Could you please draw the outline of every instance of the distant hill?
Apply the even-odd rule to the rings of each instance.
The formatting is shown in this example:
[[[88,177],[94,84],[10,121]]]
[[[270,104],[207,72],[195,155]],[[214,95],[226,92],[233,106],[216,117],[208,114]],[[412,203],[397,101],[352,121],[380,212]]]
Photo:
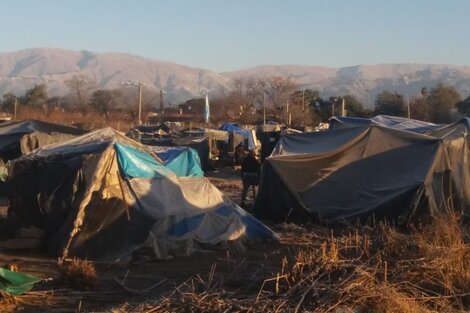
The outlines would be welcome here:
[[[149,89],[153,88],[158,92],[163,88],[166,93],[165,98],[173,103],[178,103],[202,94],[204,90],[209,89],[216,94],[228,89],[228,79],[212,71],[185,66],[169,62],[148,59],[128,54],[116,53],[95,53],[87,51],[75,51],[46,48],[37,48],[8,53],[0,53],[0,95],[9,92],[21,94],[26,90],[39,83],[46,83],[49,88],[49,93],[53,95],[61,95],[71,92],[64,82],[75,75],[85,75],[94,79],[101,88],[109,89],[122,87],[128,81],[140,81]]]
[[[431,88],[440,82],[453,86],[465,97],[470,94],[470,67],[466,66],[431,64],[381,64],[377,65],[360,65],[336,69],[331,68],[308,66],[261,66],[240,71],[224,73],[222,75],[229,78],[240,77],[260,77],[274,75],[291,75],[301,87],[319,90],[322,97],[350,94],[355,96],[367,105],[372,106],[376,95],[384,90],[395,91],[411,97],[418,97],[423,87]]]
[[[170,62],[150,59],[123,53],[95,53],[87,51],[76,51],[48,48],[38,48],[0,54],[0,95],[9,92],[20,94],[35,84],[47,83],[50,95],[62,95],[70,92],[64,82],[75,75],[85,75],[93,78],[99,83],[100,87],[109,89],[122,87],[127,81],[142,81],[147,89],[165,90],[166,94],[165,99],[174,103],[179,103],[201,95],[206,90],[210,90],[214,97],[230,90],[231,79],[238,77],[266,77],[277,75],[293,77],[301,88],[312,88],[320,91],[322,97],[337,95],[352,94],[371,106],[375,97],[382,90],[396,91],[412,97],[419,94],[422,87],[430,88],[440,82],[454,86],[465,98],[470,92],[470,67],[439,64],[394,64],[360,65],[340,68],[294,65],[270,66],[260,66],[239,71],[220,73],[204,69],[190,67]]]

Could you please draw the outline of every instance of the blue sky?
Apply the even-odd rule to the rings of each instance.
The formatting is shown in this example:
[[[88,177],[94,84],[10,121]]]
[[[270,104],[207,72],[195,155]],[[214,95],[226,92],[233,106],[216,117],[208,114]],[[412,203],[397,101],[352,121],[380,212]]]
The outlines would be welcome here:
[[[139,0],[1,0],[0,5],[1,16],[0,21],[0,53],[35,47],[49,47],[100,52],[122,52],[220,71],[236,70],[264,64],[294,64],[338,67],[360,64],[395,63],[409,62],[426,63],[447,63],[461,65],[470,65],[470,17],[470,0],[437,1],[429,0],[270,0]]]

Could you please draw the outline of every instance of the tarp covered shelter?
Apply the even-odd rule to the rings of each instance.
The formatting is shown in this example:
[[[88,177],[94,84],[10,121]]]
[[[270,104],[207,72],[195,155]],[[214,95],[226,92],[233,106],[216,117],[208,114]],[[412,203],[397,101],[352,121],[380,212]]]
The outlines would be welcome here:
[[[86,133],[87,132],[77,128],[35,120],[27,120],[23,121],[12,121],[0,123],[0,156],[4,161],[13,159],[30,152],[37,148],[47,144],[62,142]]]
[[[0,170],[2,177],[6,172],[4,165],[7,161],[12,160],[22,155],[30,152],[44,145],[66,141],[78,136],[86,133],[86,131],[77,128],[35,120],[27,120],[23,121],[12,121],[0,123]],[[7,196],[9,192],[9,184],[2,181],[0,183],[0,196]]]
[[[424,133],[436,129],[443,127],[443,125],[436,124],[428,122],[400,117],[384,115],[378,115],[372,118],[344,117],[334,117],[330,118],[329,123],[329,130],[334,129],[346,127],[366,125],[374,125],[387,127],[400,130],[406,130],[415,132]]]
[[[373,123],[321,132],[297,134],[283,136],[270,157],[265,160],[260,180],[260,186],[254,209],[256,216],[276,220],[283,220],[288,217],[299,217],[304,218],[311,216],[333,220],[347,218],[371,216],[396,218],[401,217],[409,217],[419,212],[434,215],[451,203],[455,208],[465,210],[470,206],[470,173],[468,136],[469,128],[469,119],[464,119],[454,124],[434,129],[424,134],[377,125]]]
[[[213,169],[210,159],[216,147],[214,137],[222,136],[224,134],[228,136],[228,132],[219,132],[215,133],[211,132],[207,132],[203,129],[200,128],[201,132],[189,133],[182,132],[177,134],[173,132],[171,136],[161,137],[154,133],[145,135],[136,128],[128,132],[127,136],[146,145],[162,147],[188,147],[194,149],[199,156],[201,166],[204,171],[208,171]]]
[[[199,156],[195,150],[191,148],[187,147],[169,147],[151,146],[152,151],[163,161],[165,166],[172,171],[179,177],[203,177],[204,173],[201,167],[201,162]]]
[[[201,166],[204,171],[214,170],[210,161],[214,142],[210,137],[206,136],[197,138],[193,137],[187,137],[173,138],[169,146],[182,146],[191,148],[195,150],[198,154],[201,162]]]
[[[256,134],[254,130],[240,128],[237,123],[225,123],[218,129],[226,131],[230,133],[234,133],[242,136],[248,140],[248,148],[251,149],[256,149],[257,147],[257,141]]]
[[[12,162],[10,176],[12,191],[10,199],[9,217],[26,226],[32,225],[45,230],[48,238],[47,247],[50,254],[65,257],[70,256],[94,260],[113,261],[128,255],[143,245],[151,244],[158,258],[168,255],[186,255],[192,253],[201,245],[214,245],[225,242],[256,238],[269,239],[277,238],[276,234],[256,219],[248,214],[223,194],[204,177],[179,177],[163,165],[149,148],[138,143],[118,132],[108,128],[87,134],[64,143],[46,146]]]
[[[260,133],[261,151],[261,159],[262,161],[271,155],[272,152],[276,146],[281,137],[281,131],[274,131],[272,132],[264,132]]]
[[[228,132],[223,130],[219,130],[207,128],[192,128],[190,129],[186,129],[182,131],[182,133],[195,137],[200,137],[209,136],[212,140],[217,141],[227,141],[229,136]]]

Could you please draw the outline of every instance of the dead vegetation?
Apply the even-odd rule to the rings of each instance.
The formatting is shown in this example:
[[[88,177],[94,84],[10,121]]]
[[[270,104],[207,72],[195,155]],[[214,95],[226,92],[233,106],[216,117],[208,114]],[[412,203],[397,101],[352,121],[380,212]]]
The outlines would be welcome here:
[[[126,133],[133,125],[133,119],[128,114],[119,112],[114,113],[108,118],[103,118],[103,116],[95,112],[91,112],[85,115],[78,112],[72,112],[52,111],[47,114],[45,114],[42,110],[28,107],[22,107],[18,113],[17,120],[35,119],[45,121],[52,123],[57,123],[67,125],[83,125],[85,129],[97,129],[107,127],[113,127],[113,128]]]
[[[284,257],[277,267],[259,269],[247,267],[240,263],[234,264],[231,273],[218,273],[216,263],[206,276],[198,275],[178,286],[169,293],[152,301],[145,300],[143,304],[133,306],[128,304],[113,311],[118,312],[130,311],[137,312],[411,312],[467,312],[470,308],[470,248],[466,242],[467,236],[456,213],[437,218],[435,222],[412,230],[400,231],[384,222],[371,227],[346,227],[336,234],[333,230],[315,231],[318,238],[305,245],[291,247],[284,251]]]
[[[51,290],[46,286],[41,290],[32,291],[17,298],[14,303],[0,302],[0,309],[10,307],[12,311],[27,305],[34,309],[46,305],[59,309],[81,306],[83,312],[325,312],[342,313],[391,312],[470,312],[470,253],[468,225],[462,226],[461,217],[457,214],[438,216],[434,221],[399,229],[385,222],[369,225],[350,225],[333,228],[315,225],[280,224],[272,228],[282,236],[281,244],[252,243],[246,251],[215,251],[167,261],[143,261],[128,268],[100,268],[100,278],[95,280],[101,285],[92,291],[81,291],[66,289],[60,283]],[[225,187],[224,193],[233,189],[232,197],[238,199],[240,189],[235,187],[239,177],[233,177],[230,182],[226,177],[210,178]]]
[[[87,260],[77,259],[79,258],[74,258],[69,261],[64,262],[60,265],[60,269],[63,281],[65,285],[77,290],[88,290],[92,288],[96,285],[97,274],[93,263]]]

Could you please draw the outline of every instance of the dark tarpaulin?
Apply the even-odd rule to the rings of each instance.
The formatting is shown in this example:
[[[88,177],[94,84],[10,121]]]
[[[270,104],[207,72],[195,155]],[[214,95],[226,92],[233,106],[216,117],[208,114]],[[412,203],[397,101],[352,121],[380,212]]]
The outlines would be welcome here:
[[[129,206],[120,199],[116,198],[103,199],[99,193],[95,192],[86,208],[86,213],[82,222],[82,226],[79,232],[74,236],[67,248],[69,254],[79,258],[95,260],[110,261],[114,261],[128,254],[145,243],[148,238],[151,229],[155,222],[152,218],[136,209]],[[63,252],[63,247],[67,246],[69,235],[77,216],[77,214],[71,214],[51,240],[48,248],[49,254],[60,256]]]
[[[281,137],[281,132],[279,131],[275,131],[271,132],[261,132],[260,134],[261,150],[261,160],[264,161],[264,159],[270,156],[279,141]]]
[[[35,120],[24,120],[26,121],[12,122],[7,122],[0,124],[0,157],[9,160],[18,157],[23,153],[27,153],[43,145],[63,141],[60,137],[66,135],[78,136],[84,134],[85,131],[72,127]],[[21,139],[26,135],[36,133],[36,136],[29,141],[29,147],[27,142],[21,145]],[[41,136],[38,134],[46,134],[49,136]],[[67,136],[66,140],[72,138]]]
[[[292,155],[318,153],[328,152],[336,149],[344,145],[351,143],[354,139],[363,135],[368,131],[369,126],[359,126],[355,127],[352,127],[327,131],[308,133],[300,133],[284,136],[282,136],[272,152],[272,156],[281,155]]]
[[[101,192],[94,192],[84,209],[86,213],[83,217],[79,217],[79,207],[84,201],[85,184],[84,180],[89,180],[99,159],[103,157],[102,145],[97,145],[95,154],[83,155],[77,154],[51,158],[27,159],[15,162],[12,171],[12,192],[10,198],[10,217],[20,220],[23,225],[33,225],[42,229],[46,230],[48,244],[47,249],[49,254],[53,256],[61,256],[65,246],[69,254],[81,258],[108,261],[112,261],[134,250],[136,246],[140,246],[147,240],[149,232],[155,221],[143,213],[129,206],[117,197],[103,198]],[[81,223],[80,231],[73,236],[73,240],[69,241],[71,232],[74,228],[77,220]]]
[[[399,130],[405,130],[414,132],[423,133],[442,127],[442,125],[440,125],[428,122],[400,117],[384,115],[379,115],[372,118],[344,117],[332,117],[329,122],[329,126],[330,130],[333,129],[355,126],[373,125],[382,126]]]
[[[266,159],[262,172],[259,192],[254,209],[257,216],[277,220],[284,220],[287,216],[304,218],[302,211],[323,218],[332,219],[347,218],[371,215],[392,217],[404,216],[417,211],[416,205],[423,203],[424,196],[428,212],[435,213],[445,204],[445,199],[454,198],[455,206],[461,208],[469,204],[469,180],[464,179],[469,175],[468,158],[469,154],[468,143],[465,137],[443,140],[441,138],[372,125],[367,127],[346,128],[322,133],[309,133],[282,137],[272,157]]]
[[[132,207],[128,206],[122,199],[122,193],[115,189],[118,172],[112,152],[115,132],[105,129],[70,141],[66,144],[54,146],[36,151],[34,156],[17,159],[12,163],[9,177],[12,188],[10,199],[9,218],[26,226],[33,225],[46,231],[48,253],[53,256],[60,256],[65,253],[76,257],[107,261],[113,261],[127,254],[145,242],[155,220]],[[133,142],[122,135],[121,141],[128,143]],[[96,190],[87,196],[87,191]]]

